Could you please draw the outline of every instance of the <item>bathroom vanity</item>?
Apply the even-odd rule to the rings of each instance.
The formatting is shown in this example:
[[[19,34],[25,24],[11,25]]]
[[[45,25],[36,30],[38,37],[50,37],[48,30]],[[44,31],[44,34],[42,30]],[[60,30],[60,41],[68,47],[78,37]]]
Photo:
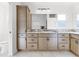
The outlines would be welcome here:
[[[17,8],[17,50],[25,50],[30,51],[28,50],[33,51],[56,51],[54,50],[58,51],[57,50],[61,51],[64,50],[64,51],[66,50],[71,51],[76,54],[79,55],[79,38],[79,34],[77,34],[78,36],[74,35],[75,32],[72,33],[67,31],[63,32],[63,31],[61,32],[56,29],[53,29],[51,28],[47,19],[48,19],[46,14],[31,14],[31,12],[29,8],[27,7],[29,6],[21,6],[20,5],[16,6]],[[51,19],[55,20],[56,14],[54,18]]]
[[[57,33],[51,32],[27,32],[27,49],[32,50],[57,50]]]
[[[17,21],[18,27],[17,25],[18,29],[17,27],[18,35],[17,33],[18,37],[18,41],[17,39],[18,43],[18,50],[44,50],[42,51],[47,50],[69,50],[69,33],[58,33],[58,31],[56,30],[50,29],[50,27],[48,25],[49,23],[47,19],[48,19],[46,14],[31,14],[31,12],[27,6],[17,6],[17,17],[18,15],[17,19],[18,23]],[[50,16],[51,17],[53,17],[55,17],[51,19],[54,20],[55,20],[56,14],[54,14],[54,16],[53,15],[52,13]]]

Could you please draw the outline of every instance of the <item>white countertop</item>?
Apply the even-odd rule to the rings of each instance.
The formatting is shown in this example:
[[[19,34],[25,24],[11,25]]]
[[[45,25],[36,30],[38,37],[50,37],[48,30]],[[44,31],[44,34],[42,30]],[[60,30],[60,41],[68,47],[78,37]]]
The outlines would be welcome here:
[[[57,32],[60,33],[64,33],[75,34],[79,34],[79,32]]]
[[[56,33],[58,32],[53,32],[47,31],[43,31],[41,32],[26,32],[29,33]]]
[[[75,34],[79,34],[79,32],[68,32],[64,31],[64,32],[59,31],[57,32],[47,31],[43,31],[41,32],[26,32],[29,33],[64,33]]]

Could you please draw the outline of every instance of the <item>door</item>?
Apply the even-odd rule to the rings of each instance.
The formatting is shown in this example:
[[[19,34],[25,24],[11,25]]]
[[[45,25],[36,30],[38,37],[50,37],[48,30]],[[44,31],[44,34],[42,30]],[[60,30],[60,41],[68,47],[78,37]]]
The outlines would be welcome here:
[[[57,39],[55,38],[48,38],[47,43],[48,41],[48,50],[57,50]]]
[[[39,47],[39,50],[47,50],[48,47],[47,42],[47,38],[39,38],[39,45],[38,43]]]

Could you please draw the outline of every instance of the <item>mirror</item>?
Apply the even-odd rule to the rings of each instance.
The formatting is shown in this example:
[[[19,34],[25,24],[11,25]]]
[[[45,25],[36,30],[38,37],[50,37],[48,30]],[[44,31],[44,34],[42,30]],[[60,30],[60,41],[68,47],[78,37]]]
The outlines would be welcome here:
[[[47,28],[47,15],[45,14],[32,14],[32,29],[40,29],[41,30],[42,29],[43,30]]]

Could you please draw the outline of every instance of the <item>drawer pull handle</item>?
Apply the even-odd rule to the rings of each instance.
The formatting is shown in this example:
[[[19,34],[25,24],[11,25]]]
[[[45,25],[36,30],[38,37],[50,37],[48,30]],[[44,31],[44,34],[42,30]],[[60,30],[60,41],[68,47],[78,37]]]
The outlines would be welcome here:
[[[47,40],[49,41],[48,37]]]
[[[78,41],[76,39],[75,43],[78,44]]]
[[[34,39],[31,40],[34,41]]]
[[[65,41],[65,39],[62,39],[62,41]]]
[[[63,34],[62,36],[64,36]]]
[[[34,47],[34,45],[30,46],[33,47]]]
[[[66,47],[64,45],[61,47]]]
[[[33,34],[32,36],[34,36]]]

